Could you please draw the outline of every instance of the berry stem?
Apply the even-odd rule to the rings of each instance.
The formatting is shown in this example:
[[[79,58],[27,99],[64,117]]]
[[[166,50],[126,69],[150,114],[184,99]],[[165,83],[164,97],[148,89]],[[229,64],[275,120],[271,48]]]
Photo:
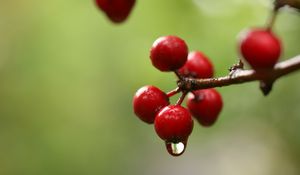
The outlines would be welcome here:
[[[179,80],[183,80],[184,79],[180,73],[179,73],[177,69],[176,71],[174,71],[175,74]]]
[[[267,22],[267,27],[266,27],[268,31],[271,31],[275,23],[278,12],[278,8],[274,8],[272,11],[270,16]]]
[[[175,88],[177,89],[171,90],[171,91],[167,93],[167,95],[169,98],[175,95],[181,91],[179,87]]]
[[[186,91],[182,92],[182,94],[176,103],[176,105],[181,105],[188,92],[189,91]]]

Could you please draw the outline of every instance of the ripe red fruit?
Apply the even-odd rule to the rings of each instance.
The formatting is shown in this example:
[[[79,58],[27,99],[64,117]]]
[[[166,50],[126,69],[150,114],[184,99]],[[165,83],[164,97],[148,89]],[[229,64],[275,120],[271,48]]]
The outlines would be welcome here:
[[[164,107],[168,105],[169,105],[169,99],[167,95],[162,91],[156,87],[152,86],[144,86],[137,91],[133,99],[133,108],[136,115],[143,121],[150,124],[155,122],[154,121],[155,117],[160,110]]]
[[[153,44],[150,52],[150,56],[153,66],[154,66],[161,71],[167,72],[168,71],[174,71],[180,68],[184,65],[187,60],[188,50],[188,48],[185,42],[185,41],[178,37],[174,36],[165,36],[157,39]]]
[[[279,58],[281,53],[281,44],[279,39],[270,31],[262,29],[252,29],[254,30],[250,30],[242,32],[239,43],[240,51],[242,55],[251,66],[252,68],[257,70],[274,68],[272,67],[275,65]]]
[[[155,119],[154,126],[155,124],[155,130],[159,137],[165,141],[168,142],[176,143],[186,141],[188,137],[191,133],[193,129],[193,121],[190,114],[188,110],[183,107],[179,105],[169,105],[161,110],[157,115]]]
[[[184,76],[186,77],[201,78],[209,78],[213,77],[214,69],[213,71],[213,66],[211,62],[208,57],[205,56],[202,52],[198,51],[193,51],[195,52],[190,52],[188,55],[188,59],[184,66],[180,69],[179,68],[179,73]]]
[[[95,1],[97,5],[107,16],[111,21],[116,23],[120,23],[126,20],[130,13],[135,3],[135,0],[95,0]]]
[[[192,115],[196,118],[201,125],[206,126],[210,126],[214,124],[217,119],[219,114],[221,111],[223,104],[221,95],[214,89],[203,89],[205,90],[200,90],[194,91],[188,95],[187,106]]]

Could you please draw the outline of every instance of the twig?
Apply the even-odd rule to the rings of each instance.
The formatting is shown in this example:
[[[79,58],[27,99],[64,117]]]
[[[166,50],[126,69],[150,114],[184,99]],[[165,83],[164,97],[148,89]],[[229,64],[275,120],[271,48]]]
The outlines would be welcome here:
[[[232,70],[235,72],[231,72],[230,75],[222,77],[216,78],[198,79],[190,78],[186,78],[182,80],[181,81],[180,79],[178,84],[181,89],[186,89],[184,90],[191,91],[201,89],[205,89],[210,88],[227,86],[235,84],[240,84],[248,82],[255,81],[273,82],[279,78],[285,75],[293,72],[297,70],[300,70],[300,55],[297,56],[290,59],[276,64],[274,68],[274,69],[263,71],[245,70],[240,69]]]
[[[177,70],[173,72],[175,73],[175,74],[180,81],[181,79],[182,81],[183,77]]]
[[[181,91],[179,87],[175,88],[177,89],[171,90],[171,91],[167,93],[167,95],[169,98],[175,95]]]
[[[176,103],[176,105],[181,105],[186,96],[188,92],[189,91],[183,91],[182,94]]]
[[[273,11],[272,9],[271,15],[268,20],[267,23],[267,30],[271,31],[273,26],[274,26],[278,12],[278,9],[276,8],[275,7]]]

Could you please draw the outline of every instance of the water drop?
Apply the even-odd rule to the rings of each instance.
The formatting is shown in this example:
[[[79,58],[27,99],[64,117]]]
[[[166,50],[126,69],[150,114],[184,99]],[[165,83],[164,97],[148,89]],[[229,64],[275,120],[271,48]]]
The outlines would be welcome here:
[[[182,142],[175,143],[171,142],[165,142],[166,148],[169,154],[173,156],[179,156],[184,153],[184,152],[186,148],[186,143],[188,142],[184,141]]]

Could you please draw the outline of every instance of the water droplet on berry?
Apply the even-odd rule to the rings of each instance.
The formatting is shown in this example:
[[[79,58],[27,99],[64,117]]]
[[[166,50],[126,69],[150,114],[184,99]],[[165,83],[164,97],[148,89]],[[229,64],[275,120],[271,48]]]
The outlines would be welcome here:
[[[170,142],[165,142],[166,148],[169,154],[173,156],[179,156],[184,153],[186,146],[186,142],[180,142],[176,143]]]

